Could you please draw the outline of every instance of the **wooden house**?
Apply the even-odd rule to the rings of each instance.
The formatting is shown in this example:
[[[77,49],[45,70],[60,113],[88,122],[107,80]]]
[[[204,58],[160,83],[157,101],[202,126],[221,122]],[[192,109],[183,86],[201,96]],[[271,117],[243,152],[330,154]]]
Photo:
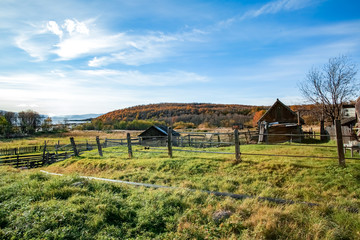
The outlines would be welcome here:
[[[287,106],[277,99],[275,103],[271,106],[259,120],[258,122],[259,132],[259,142],[265,142],[274,143],[290,141],[300,142],[302,133],[302,124],[304,124],[304,120],[300,117],[299,113],[294,112]]]
[[[167,144],[168,134],[168,127],[166,126],[157,126],[153,125],[147,129],[139,135],[138,136],[142,145],[159,146],[163,146]],[[179,141],[180,134],[172,129],[172,137],[173,145],[176,146]]]

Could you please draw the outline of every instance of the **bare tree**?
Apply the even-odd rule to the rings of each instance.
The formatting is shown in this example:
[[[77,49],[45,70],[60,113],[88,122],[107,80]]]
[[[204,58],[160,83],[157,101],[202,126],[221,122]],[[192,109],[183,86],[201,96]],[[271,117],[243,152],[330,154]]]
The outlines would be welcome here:
[[[20,122],[20,127],[22,132],[31,134],[35,133],[41,122],[41,118],[39,114],[37,112],[30,110],[27,111],[23,111],[18,113],[18,117]]]
[[[299,87],[302,95],[314,104],[321,104],[323,108],[323,114],[328,117],[334,122],[335,119],[340,119],[342,104],[348,101],[352,98],[357,97],[359,92],[359,83],[356,78],[357,70],[357,65],[351,61],[347,56],[340,56],[338,57],[330,58],[327,64],[326,64],[321,68],[317,68],[313,67],[308,73],[305,80],[300,83]]]

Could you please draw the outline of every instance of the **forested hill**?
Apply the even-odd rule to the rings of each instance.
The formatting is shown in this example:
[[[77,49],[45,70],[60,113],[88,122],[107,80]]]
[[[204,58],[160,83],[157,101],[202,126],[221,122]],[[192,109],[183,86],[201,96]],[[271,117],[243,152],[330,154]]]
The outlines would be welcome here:
[[[254,112],[258,111],[259,107],[254,106],[230,104],[219,104],[197,103],[161,103],[157,104],[141,105],[118,110],[116,110],[100,116],[96,119],[105,122],[123,121],[144,120],[153,120],[177,123],[178,122],[192,123],[196,125],[207,123],[212,126],[229,126],[235,123],[244,123],[251,120]]]

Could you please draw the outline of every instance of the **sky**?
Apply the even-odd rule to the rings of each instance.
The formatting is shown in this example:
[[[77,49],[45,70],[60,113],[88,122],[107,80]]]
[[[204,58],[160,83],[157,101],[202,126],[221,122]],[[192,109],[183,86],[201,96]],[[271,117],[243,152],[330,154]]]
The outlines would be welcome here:
[[[75,114],[102,113],[137,105],[166,102],[243,104],[250,105],[272,105],[278,98],[286,104],[300,104],[305,103],[297,87],[312,67],[323,66],[329,58],[346,55],[359,65],[360,61],[360,1],[356,0],[199,0],[76,0],[0,0],[0,109],[15,112],[31,109],[50,116]]]

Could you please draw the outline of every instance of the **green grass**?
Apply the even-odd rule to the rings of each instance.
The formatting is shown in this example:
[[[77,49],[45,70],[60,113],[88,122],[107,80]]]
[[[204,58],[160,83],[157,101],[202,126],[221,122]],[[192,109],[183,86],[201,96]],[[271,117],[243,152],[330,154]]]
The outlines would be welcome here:
[[[170,158],[164,153],[139,152],[144,150],[140,147],[134,147],[134,158],[129,159],[125,148],[108,148],[104,150],[104,157],[99,157],[96,151],[88,152],[77,158],[72,158],[50,166],[44,169],[51,172],[65,173],[64,177],[52,176],[39,173],[38,169],[25,171],[13,170],[9,168],[0,168],[0,238],[11,239],[154,239],[360,239],[360,215],[351,211],[360,208],[360,167],[359,160],[348,160],[346,169],[339,167],[336,159],[316,159],[242,155],[242,163],[234,164],[234,155],[174,152],[174,157]],[[255,199],[237,200],[229,198],[217,197],[198,191],[141,188],[126,185],[84,180],[79,175],[93,176],[147,183],[195,189],[228,192],[317,203],[320,206],[310,207],[304,204],[280,205]],[[324,148],[318,147],[249,145],[240,147],[243,153],[256,153],[331,156],[336,156],[336,148]],[[213,215],[219,211],[229,211],[233,214],[227,219],[214,220]],[[233,147],[204,149],[210,151],[234,152]],[[335,144],[331,142],[317,146]]]

